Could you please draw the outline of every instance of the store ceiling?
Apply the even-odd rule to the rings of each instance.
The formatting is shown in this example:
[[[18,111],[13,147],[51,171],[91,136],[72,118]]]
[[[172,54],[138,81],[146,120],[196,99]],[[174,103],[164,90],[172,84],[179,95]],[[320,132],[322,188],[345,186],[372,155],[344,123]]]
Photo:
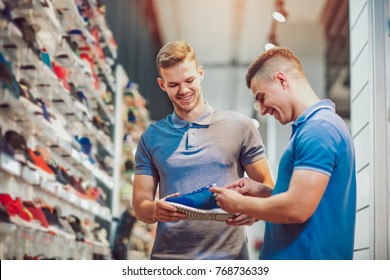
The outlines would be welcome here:
[[[205,66],[205,78],[202,84],[205,98],[214,107],[238,111],[254,117],[253,105],[254,101],[245,84],[245,73],[250,63],[264,51],[264,45],[268,39],[273,20],[271,15],[275,8],[276,0],[117,0],[113,1],[102,0],[107,6],[107,16],[119,46],[119,58],[132,80],[140,83],[141,92],[149,102],[152,115],[156,121],[172,111],[170,102],[157,86],[154,57],[161,45],[173,40],[185,40],[191,44],[195,50],[201,65]],[[338,18],[348,18],[348,12],[339,13],[347,0],[284,0],[284,6],[289,15],[286,22],[277,24],[275,34],[279,44],[291,48],[301,59],[308,79],[316,93],[322,98],[331,97],[336,103],[336,108],[344,108],[342,116],[349,117],[349,89],[345,86],[349,71],[336,73],[346,73],[345,77],[331,78],[339,81],[331,85],[326,71],[330,70],[328,47],[331,43],[333,53],[348,57],[349,46],[337,37],[333,41],[329,38],[328,29],[345,29],[339,24],[329,24],[340,22]],[[148,30],[152,30],[153,46],[142,41],[147,37]],[[328,90],[331,86],[335,90]]]
[[[253,104],[254,100],[245,84],[245,78],[246,69],[253,60],[264,51],[264,45],[267,41],[271,30],[272,16],[276,1],[267,0],[153,0],[160,37],[163,44],[169,41],[183,39],[192,45],[196,52],[201,65],[205,67],[206,75],[203,84],[203,92],[206,99],[211,105],[219,108],[238,111],[250,116],[254,116]],[[323,0],[284,0],[284,6],[288,14],[287,22],[276,24],[276,36],[279,43],[292,49],[298,56],[319,57],[324,61],[324,47],[322,17],[327,1]],[[317,78],[313,81],[323,95],[325,88]],[[321,67],[315,62],[309,60],[310,67]]]
[[[270,31],[272,19],[271,15],[275,7],[275,1],[268,0],[153,0],[154,5],[157,16],[157,21],[163,43],[173,40],[184,39],[192,45],[198,54],[198,58],[203,65],[246,65],[262,52]],[[288,19],[283,28],[288,29],[288,25],[293,27],[299,24],[316,24],[320,23],[322,11],[324,7],[325,0],[285,0],[285,8],[288,13]],[[296,32],[284,32],[284,36],[296,37]],[[290,38],[277,36],[281,44],[285,41],[290,41]],[[310,52],[311,44],[305,44],[301,46]]]

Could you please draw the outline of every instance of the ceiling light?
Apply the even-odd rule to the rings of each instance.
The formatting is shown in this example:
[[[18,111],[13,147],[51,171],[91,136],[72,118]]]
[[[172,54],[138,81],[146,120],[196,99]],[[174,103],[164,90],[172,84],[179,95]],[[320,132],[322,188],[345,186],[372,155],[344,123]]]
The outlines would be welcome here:
[[[268,44],[267,42],[264,46],[265,51],[267,51],[275,47],[277,47],[273,44],[268,42]]]
[[[284,23],[286,20],[286,18],[282,13],[278,12],[273,12],[272,15],[273,17],[276,21]]]
[[[276,8],[276,11],[273,12],[272,15],[275,20],[279,22],[286,22],[286,21],[288,14],[284,7],[284,0],[276,0],[275,4]]]

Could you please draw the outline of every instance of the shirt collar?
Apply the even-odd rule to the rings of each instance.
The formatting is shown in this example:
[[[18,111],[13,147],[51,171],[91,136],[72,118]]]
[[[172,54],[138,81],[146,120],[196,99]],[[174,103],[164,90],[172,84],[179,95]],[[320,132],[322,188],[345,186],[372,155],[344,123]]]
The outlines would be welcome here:
[[[297,119],[292,125],[293,131],[293,135],[297,128],[303,124],[308,120],[318,111],[322,109],[327,109],[331,110],[335,112],[335,105],[332,101],[328,99],[324,99],[314,104],[305,110]]]
[[[172,117],[172,121],[175,128],[182,128],[188,125],[189,124],[193,124],[199,126],[206,126],[210,125],[211,119],[214,112],[214,110],[206,101],[205,103],[205,108],[201,115],[195,120],[191,122],[188,122],[182,119],[177,115],[175,111],[173,112]]]

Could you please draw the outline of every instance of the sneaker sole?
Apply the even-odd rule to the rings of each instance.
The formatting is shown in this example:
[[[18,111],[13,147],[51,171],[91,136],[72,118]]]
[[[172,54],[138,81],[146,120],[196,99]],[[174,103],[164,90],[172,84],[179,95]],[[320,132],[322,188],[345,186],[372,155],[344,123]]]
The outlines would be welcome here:
[[[236,215],[232,214],[226,212],[219,208],[217,209],[206,210],[194,208],[180,204],[165,201],[165,203],[166,203],[177,208],[179,212],[186,214],[186,218],[189,220],[202,220],[221,221],[225,221],[235,216]]]

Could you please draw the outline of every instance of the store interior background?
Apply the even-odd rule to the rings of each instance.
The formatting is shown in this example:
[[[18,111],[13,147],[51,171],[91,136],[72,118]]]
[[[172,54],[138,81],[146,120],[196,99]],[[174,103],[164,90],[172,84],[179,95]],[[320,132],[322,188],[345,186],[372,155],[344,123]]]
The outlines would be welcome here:
[[[112,1],[102,0],[106,7],[106,15],[108,24],[111,29],[118,44],[118,61],[124,68],[129,78],[139,85],[139,90],[148,103],[152,120],[159,120],[174,110],[171,103],[164,92],[159,89],[156,80],[158,76],[155,65],[155,57],[162,45],[173,40],[185,40],[195,49],[200,63],[205,69],[205,77],[202,84],[204,97],[213,107],[241,112],[259,121],[260,129],[266,148],[267,154],[275,179],[277,175],[278,160],[290,136],[290,126],[282,126],[272,118],[259,116],[252,94],[245,85],[245,73],[250,63],[264,51],[264,46],[270,39],[281,45],[291,48],[301,60],[307,77],[315,92],[322,98],[330,98],[336,105],[337,112],[349,125],[350,117],[349,69],[349,41],[348,0],[288,0],[284,1],[254,0],[119,0]],[[261,240],[264,224],[259,223],[247,229],[252,258],[256,259],[258,255],[256,248]],[[272,12],[276,10],[278,5],[282,5],[287,14],[287,19],[285,23],[276,22],[272,17]]]

